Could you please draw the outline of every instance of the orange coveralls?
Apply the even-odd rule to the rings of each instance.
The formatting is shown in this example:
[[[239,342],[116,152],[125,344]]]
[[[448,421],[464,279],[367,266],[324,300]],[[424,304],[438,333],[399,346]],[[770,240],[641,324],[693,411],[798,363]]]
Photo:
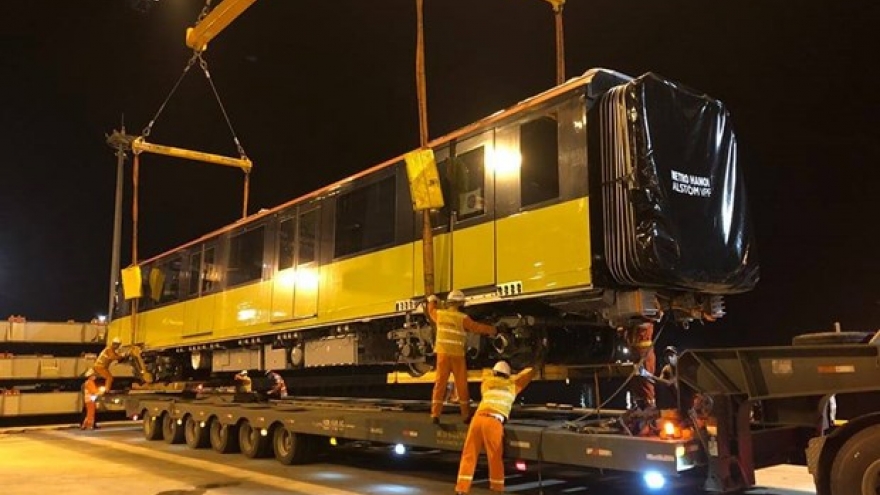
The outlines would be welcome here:
[[[656,357],[653,345],[654,324],[649,321],[625,328],[625,338],[634,359],[638,359],[647,371],[653,375],[656,369]],[[635,402],[643,402],[647,406],[653,406],[655,402],[655,393],[654,384],[646,378],[639,376],[634,376],[630,384],[630,392]]]
[[[437,325],[437,338],[435,344],[435,350],[437,358],[435,380],[432,396],[431,411],[431,417],[439,418],[442,412],[447,385],[450,373],[454,375],[454,381],[459,400],[461,415],[465,420],[470,416],[469,395],[467,384],[467,367],[465,355],[466,350],[467,332],[471,332],[489,335],[493,335],[497,332],[493,326],[477,322],[465,314],[455,309],[437,310],[435,301],[428,301],[428,314]]]
[[[526,368],[514,377],[492,376],[484,380],[481,386],[482,400],[470,425],[463,448],[460,466],[455,489],[457,493],[469,493],[478,457],[484,448],[488,457],[490,490],[504,492],[503,435],[503,422],[507,420],[515,398],[528,384],[534,375],[534,368]]]
[[[91,375],[86,381],[83,388],[84,400],[84,404],[86,408],[86,416],[81,426],[81,429],[94,429],[95,424],[96,406],[96,397],[100,394],[99,389],[96,383],[96,379],[95,375]]]
[[[95,362],[93,368],[95,372],[105,379],[105,389],[108,393],[112,388],[113,377],[108,368],[114,361],[118,361],[124,357],[123,355],[119,353],[111,346],[107,346],[100,354]]]

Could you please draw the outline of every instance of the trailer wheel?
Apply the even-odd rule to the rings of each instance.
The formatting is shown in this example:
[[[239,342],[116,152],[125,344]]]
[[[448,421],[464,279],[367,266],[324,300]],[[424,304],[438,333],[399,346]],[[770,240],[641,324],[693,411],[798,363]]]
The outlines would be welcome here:
[[[146,414],[143,417],[143,430],[145,439],[151,441],[155,441],[163,439],[163,433],[161,428],[157,424],[157,418]]]
[[[239,448],[238,427],[234,425],[229,425],[223,424],[216,419],[210,422],[209,433],[210,443],[212,448],[217,452],[222,454],[237,452]]]
[[[166,443],[173,444],[179,444],[184,442],[184,429],[178,422],[179,420],[172,418],[170,414],[167,413],[162,415],[162,434]]]
[[[268,436],[262,435],[260,428],[253,428],[247,420],[240,424],[238,435],[241,453],[250,458],[267,457],[271,446]]]
[[[201,426],[200,422],[195,420],[192,416],[188,416],[184,426],[184,433],[187,446],[193,449],[199,449],[208,447],[210,444],[209,429]]]
[[[792,339],[792,346],[827,345],[856,344],[868,342],[874,333],[866,332],[821,332],[819,333],[813,333],[798,335]]]
[[[875,495],[880,492],[880,425],[874,425],[860,431],[847,440],[834,457],[830,473],[830,479],[831,495]]]
[[[273,442],[274,454],[276,459],[283,464],[287,465],[296,464],[301,464],[309,462],[313,456],[314,439],[307,435],[292,432],[282,426],[280,426],[274,429]]]

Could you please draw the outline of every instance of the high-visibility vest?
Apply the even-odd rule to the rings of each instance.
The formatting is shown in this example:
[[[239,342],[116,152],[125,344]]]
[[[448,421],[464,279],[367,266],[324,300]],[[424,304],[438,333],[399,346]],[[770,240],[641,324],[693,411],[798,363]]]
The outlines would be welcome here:
[[[513,379],[496,376],[492,376],[483,381],[481,388],[482,398],[477,410],[478,412],[482,411],[501,414],[506,418],[508,418],[516,396],[516,385]]]
[[[111,347],[105,347],[100,354],[96,360],[95,365],[100,367],[107,368],[114,361],[120,357]]]
[[[466,315],[458,311],[442,310],[437,310],[437,338],[435,342],[435,352],[448,355],[459,356],[465,356],[467,338],[467,334],[464,329],[463,322]]]

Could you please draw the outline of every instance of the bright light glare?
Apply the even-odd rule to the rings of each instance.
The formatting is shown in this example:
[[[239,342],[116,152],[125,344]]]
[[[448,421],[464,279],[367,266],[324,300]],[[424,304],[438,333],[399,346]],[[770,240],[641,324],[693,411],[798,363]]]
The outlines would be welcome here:
[[[513,175],[517,174],[521,166],[522,156],[519,152],[508,148],[499,147],[488,155],[489,165],[495,171],[496,175]]]
[[[647,471],[643,476],[644,481],[647,487],[652,490],[657,490],[662,489],[665,485],[666,481],[664,476],[660,473],[655,471]]]
[[[402,444],[396,444],[394,447],[394,453],[398,455],[404,455],[406,452],[406,447]]]
[[[257,312],[255,309],[243,309],[238,311],[237,316],[237,320],[241,322],[249,321],[255,319]]]
[[[527,466],[526,462],[522,460],[519,460],[515,462],[515,466],[516,470],[521,471],[525,471],[527,470]]]

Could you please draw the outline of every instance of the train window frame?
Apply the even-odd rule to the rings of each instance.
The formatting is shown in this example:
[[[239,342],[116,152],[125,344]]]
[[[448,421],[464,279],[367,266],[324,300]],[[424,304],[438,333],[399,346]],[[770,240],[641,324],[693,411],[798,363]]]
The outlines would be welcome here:
[[[201,279],[201,271],[203,251],[202,246],[198,246],[187,255],[188,264],[186,272],[187,276],[187,285],[183,299],[190,299],[200,297]]]
[[[183,253],[177,253],[165,259],[157,261],[150,269],[147,277],[150,290],[147,294],[147,297],[151,302],[152,307],[158,307],[170,305],[181,301],[181,274],[184,273],[184,258]],[[152,290],[154,270],[158,270],[162,277],[162,286],[159,290],[159,295],[158,299],[153,298],[153,294]],[[177,269],[171,267],[176,263]]]
[[[397,182],[395,174],[387,174],[374,180],[357,185],[339,194],[336,198],[334,225],[333,259],[342,259],[385,248],[394,244],[396,240],[397,212]],[[359,234],[365,232],[368,227],[364,227],[356,221],[360,220],[365,224],[368,219],[380,219],[382,223],[374,241]],[[352,237],[345,243],[339,241],[347,236],[354,236],[356,232],[361,236],[356,239]],[[347,200],[354,204],[345,211],[341,211],[348,206]],[[383,195],[383,187],[390,188]],[[358,208],[358,202],[367,204]],[[379,202],[369,200],[377,197]],[[376,227],[374,223],[369,227]]]
[[[228,249],[226,259],[225,273],[226,289],[262,281],[265,277],[266,247],[266,233],[267,229],[265,223],[260,223],[230,234],[228,240]],[[260,244],[254,246],[250,253],[241,253],[238,241],[257,239]],[[245,263],[240,256],[250,256],[252,263]],[[253,263],[256,257],[259,252],[259,263]],[[235,270],[243,270],[237,274]]]
[[[277,258],[276,265],[276,270],[279,271],[291,268],[295,265],[296,261],[297,237],[297,215],[291,212],[279,218],[278,223],[276,237]]]
[[[494,179],[490,161],[495,145],[495,128],[490,128],[451,143],[435,150],[435,158],[444,199],[444,207],[432,211],[431,223],[434,230],[447,231],[453,218],[451,212],[455,211],[455,224],[473,225],[486,221],[494,214]],[[469,164],[468,157],[472,157],[477,151],[482,151],[480,172],[468,175],[472,178],[479,177],[480,188],[481,207],[463,214],[461,204],[466,195],[473,193],[476,189],[472,187],[465,190],[457,184],[453,186],[449,177],[449,169]]]
[[[562,197],[563,190],[560,154],[560,122],[558,108],[554,107],[546,112],[518,123],[519,137],[519,150],[521,158],[519,169],[519,209],[523,211],[558,202]],[[555,182],[555,194],[548,196],[527,197],[533,193],[527,194],[527,188],[532,182],[527,181],[535,176],[527,176],[526,170],[536,170],[530,165],[538,160],[542,160],[547,157],[543,155],[534,158],[527,153],[526,148],[531,144],[525,141],[534,134],[523,132],[534,128],[526,126],[548,121],[553,122],[553,141],[554,145],[553,160],[553,166],[545,166],[537,167],[538,170],[552,171],[552,176],[550,181],[538,184],[537,190],[545,189],[550,182]],[[546,146],[547,142],[544,137],[538,136],[541,141],[537,144]],[[538,151],[543,152],[548,151],[549,147]]]
[[[304,208],[300,210],[297,216],[296,239],[296,256],[295,260],[296,266],[302,266],[317,262],[320,248],[319,242],[320,228],[320,209],[317,205],[309,208]],[[307,216],[311,218],[311,255],[306,259],[303,258],[303,248],[305,244],[303,240],[304,234],[304,220]]]
[[[200,289],[199,293],[200,297],[220,291],[222,289],[220,282],[222,281],[220,265],[217,263],[219,250],[216,243],[203,246],[202,253],[202,262],[200,272],[199,285]]]

